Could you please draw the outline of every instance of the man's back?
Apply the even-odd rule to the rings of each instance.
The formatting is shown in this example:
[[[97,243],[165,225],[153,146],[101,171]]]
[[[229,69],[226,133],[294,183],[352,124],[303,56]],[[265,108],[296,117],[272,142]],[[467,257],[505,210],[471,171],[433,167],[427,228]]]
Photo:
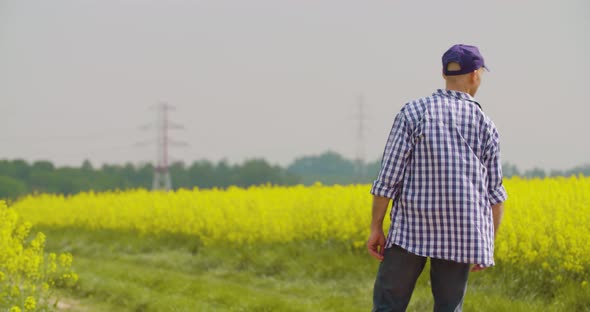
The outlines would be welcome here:
[[[395,198],[392,211],[392,225],[389,232],[386,248],[395,244],[415,254],[466,263],[478,263],[488,266],[493,264],[493,247],[494,231],[490,203],[504,200],[505,194],[501,182],[501,170],[498,155],[499,145],[498,134],[494,125],[471,96],[462,92],[447,90],[437,90],[432,96],[413,101],[405,105],[396,118],[383,158],[383,167],[372,189],[373,194]]]

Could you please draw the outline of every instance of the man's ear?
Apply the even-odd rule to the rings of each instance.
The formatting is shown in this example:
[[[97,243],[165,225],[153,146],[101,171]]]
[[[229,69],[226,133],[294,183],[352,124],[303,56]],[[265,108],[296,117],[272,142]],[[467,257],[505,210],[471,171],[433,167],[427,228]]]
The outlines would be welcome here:
[[[470,79],[472,83],[475,83],[477,80],[477,70],[476,70],[470,73]]]

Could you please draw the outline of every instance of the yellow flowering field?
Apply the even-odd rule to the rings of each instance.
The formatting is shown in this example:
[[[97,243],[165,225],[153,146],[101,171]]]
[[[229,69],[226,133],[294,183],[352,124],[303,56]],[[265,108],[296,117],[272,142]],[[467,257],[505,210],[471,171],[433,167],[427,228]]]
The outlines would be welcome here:
[[[14,210],[9,209],[4,201],[0,200],[0,310],[13,312],[26,311],[47,311],[55,302],[55,298],[51,302],[52,289],[58,286],[64,286],[76,282],[78,276],[71,271],[72,255],[68,254],[44,253],[45,235],[39,232],[32,238],[30,234],[31,222],[22,221]]]
[[[101,193],[88,192],[69,197],[41,194],[25,197],[12,206],[16,211],[34,224],[55,227],[73,227],[89,230],[103,229],[120,230],[134,230],[141,233],[156,234],[167,232],[197,236],[204,244],[223,243],[257,244],[290,242],[307,240],[330,241],[348,244],[354,248],[362,249],[367,238],[371,212],[370,185],[324,186],[318,184],[310,187],[300,186],[288,187],[262,186],[245,189],[238,188],[202,190],[180,190],[168,193],[143,190],[120,191]],[[505,181],[509,196],[496,247],[496,261],[516,267],[534,268],[535,274],[545,274],[553,279],[574,278],[587,287],[590,271],[590,178],[583,177],[523,180],[518,178]]]

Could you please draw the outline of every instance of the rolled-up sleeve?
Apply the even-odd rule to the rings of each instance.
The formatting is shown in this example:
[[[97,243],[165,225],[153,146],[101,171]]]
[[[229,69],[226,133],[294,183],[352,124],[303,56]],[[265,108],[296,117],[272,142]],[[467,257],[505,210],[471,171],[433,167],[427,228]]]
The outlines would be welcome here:
[[[374,195],[394,199],[399,192],[412,148],[411,139],[411,134],[404,114],[402,109],[396,116],[387,141],[383,155],[381,164],[381,168],[377,178],[373,184],[370,193]]]
[[[494,205],[505,201],[508,197],[507,193],[503,185],[503,178],[500,154],[500,144],[499,133],[493,124],[492,124],[488,146],[487,146],[484,160],[487,171],[488,187],[488,195],[490,204]]]

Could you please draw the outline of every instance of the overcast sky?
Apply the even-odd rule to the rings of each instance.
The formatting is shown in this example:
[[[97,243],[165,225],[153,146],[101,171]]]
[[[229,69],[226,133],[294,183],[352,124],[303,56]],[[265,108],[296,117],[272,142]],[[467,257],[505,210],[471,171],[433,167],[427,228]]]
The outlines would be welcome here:
[[[364,97],[366,121],[364,154],[368,161],[380,158],[394,115],[408,100],[429,95],[443,85],[440,60],[442,53],[454,43],[477,44],[492,72],[487,73],[476,97],[501,132],[502,159],[525,169],[537,166],[560,169],[590,162],[590,99],[590,1],[389,1],[304,0],[168,1],[0,0],[0,158],[48,159],[59,165],[80,165],[85,158],[96,164],[154,161],[155,147],[134,145],[155,137],[155,130],[141,130],[140,126],[155,121],[156,112],[148,108],[161,100],[177,107],[170,117],[186,129],[170,131],[173,138],[190,146],[170,148],[171,160],[226,159],[233,163],[260,156],[275,164],[286,165],[299,156],[318,154],[330,149],[352,158],[359,149],[357,112],[359,95]]]

